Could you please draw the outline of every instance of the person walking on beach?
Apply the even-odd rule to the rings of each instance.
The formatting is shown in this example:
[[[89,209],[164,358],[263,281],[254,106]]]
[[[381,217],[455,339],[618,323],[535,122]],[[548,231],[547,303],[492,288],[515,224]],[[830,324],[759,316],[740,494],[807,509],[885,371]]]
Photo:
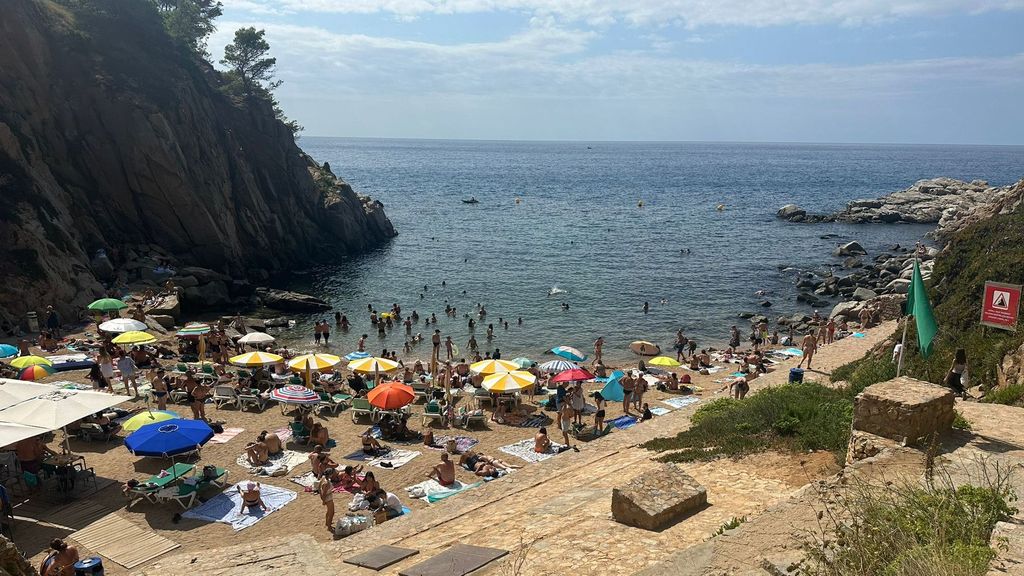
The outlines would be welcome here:
[[[604,340],[603,336],[599,336],[594,343],[594,358],[592,364],[595,365],[602,364],[602,356]]]
[[[325,508],[325,523],[328,530],[333,532],[335,508],[333,486],[330,479],[333,475],[334,469],[326,470],[320,476],[318,484],[318,490],[322,504]]]
[[[445,338],[446,360],[450,361],[454,359],[454,344],[450,335]]]
[[[735,351],[739,349],[741,342],[741,336],[737,326],[733,325],[731,328],[729,346]]]
[[[159,410],[166,410],[166,404],[168,393],[168,386],[164,370],[162,368],[156,370],[153,378],[151,379],[152,383],[152,394],[156,399]]]
[[[836,330],[836,324],[834,318],[830,318],[826,326],[827,330],[826,335],[826,344],[830,344],[834,343],[834,339]]]
[[[121,373],[122,382],[124,383],[126,394],[130,394],[129,385],[134,389],[135,397],[138,397],[137,367],[130,354],[124,353],[117,359],[117,366]]]
[[[803,356],[797,367],[801,367],[806,359],[807,364],[807,369],[811,371],[811,365],[814,353],[817,351],[818,343],[813,331],[804,336],[801,346]]]

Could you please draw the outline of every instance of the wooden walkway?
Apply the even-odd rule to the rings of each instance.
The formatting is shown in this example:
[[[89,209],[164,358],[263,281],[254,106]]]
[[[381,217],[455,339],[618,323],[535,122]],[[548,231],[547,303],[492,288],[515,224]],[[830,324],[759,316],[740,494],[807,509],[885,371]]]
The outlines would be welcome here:
[[[138,566],[179,547],[178,543],[163,537],[150,530],[146,530],[119,516],[114,512],[95,521],[78,531],[71,534],[69,538],[77,542],[82,546],[129,569]]]

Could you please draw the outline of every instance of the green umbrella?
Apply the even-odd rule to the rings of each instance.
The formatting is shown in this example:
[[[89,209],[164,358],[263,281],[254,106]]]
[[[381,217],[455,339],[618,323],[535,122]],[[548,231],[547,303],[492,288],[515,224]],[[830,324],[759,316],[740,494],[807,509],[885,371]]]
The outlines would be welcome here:
[[[108,298],[104,298],[95,301],[88,305],[88,309],[98,311],[114,311],[126,308],[128,306],[124,302],[118,299]]]
[[[526,369],[532,366],[534,362],[527,358],[523,357],[514,358],[511,362],[518,365],[522,369]]]

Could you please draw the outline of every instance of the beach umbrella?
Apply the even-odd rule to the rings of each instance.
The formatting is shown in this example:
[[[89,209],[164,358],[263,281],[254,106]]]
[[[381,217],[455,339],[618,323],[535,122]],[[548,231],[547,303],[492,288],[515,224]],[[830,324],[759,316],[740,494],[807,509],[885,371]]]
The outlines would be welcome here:
[[[567,346],[558,346],[550,350],[550,352],[558,356],[574,362],[580,362],[586,359],[587,355],[575,348]]]
[[[366,352],[354,351],[344,356],[343,359],[349,362],[356,360],[368,358],[370,357],[370,354]]]
[[[104,298],[95,301],[88,305],[87,309],[91,310],[104,312],[113,311],[117,311],[126,308],[127,304],[121,300],[112,298]]]
[[[509,372],[520,369],[518,365],[512,361],[502,360],[487,359],[470,364],[470,370],[477,374],[486,375],[505,372]]]
[[[31,366],[36,365],[52,366],[53,363],[48,359],[32,355],[27,356],[21,356],[10,362],[10,365],[16,368],[21,369]]]
[[[133,416],[124,421],[122,428],[129,433],[137,430],[144,426],[177,418],[179,417],[175,412],[163,410],[147,410]]]
[[[348,364],[348,368],[353,371],[363,373],[374,373],[389,372],[398,368],[398,363],[388,359],[376,357],[370,357],[362,359],[356,360]]]
[[[624,391],[620,383],[621,376],[624,376],[624,372],[620,370],[615,370],[609,377],[604,387],[601,391],[601,395],[606,401],[613,402],[620,402],[624,400]]]
[[[20,352],[17,347],[7,344],[0,344],[0,358],[7,358],[15,356]]]
[[[656,356],[662,352],[658,345],[648,341],[635,341],[629,344],[629,349],[633,352],[641,356]]]
[[[104,322],[98,326],[99,330],[110,333],[115,333],[119,334],[134,331],[145,331],[148,327],[145,323],[129,318],[118,318]]]
[[[516,392],[528,388],[536,382],[536,377],[528,372],[517,370],[515,371],[495,373],[485,377],[483,381],[483,388],[489,392],[496,393]]]
[[[232,365],[247,367],[270,365],[282,361],[284,357],[275,354],[257,351],[238,355],[230,358],[229,361]]]
[[[57,430],[69,424],[123,402],[131,400],[128,396],[110,394],[105,392],[85,391],[73,389],[56,389],[51,386],[44,386],[50,390],[0,410],[0,422],[12,423],[43,428],[47,430]]]
[[[270,396],[273,399],[284,404],[307,405],[319,404],[320,398],[319,394],[304,386],[298,385],[288,385],[271,391]]]
[[[510,361],[517,365],[521,369],[527,369],[533,365],[533,361],[528,358],[524,357],[517,357]]]
[[[34,381],[45,377],[55,373],[55,369],[50,366],[40,364],[28,366],[19,372],[18,377],[20,380],[29,381]]]
[[[198,337],[208,333],[211,331],[211,327],[207,324],[203,323],[189,323],[181,329],[177,331],[176,335],[180,337]]]
[[[132,454],[138,456],[167,457],[197,451],[214,436],[214,431],[205,421],[178,418],[147,425],[140,428],[125,438],[125,445]]]
[[[585,381],[594,379],[594,375],[582,368],[574,368],[559,373],[551,379],[551,382],[559,383],[560,382]]]
[[[275,341],[274,337],[266,333],[260,332],[251,332],[240,338],[238,342],[242,344],[251,345],[267,344]]]
[[[660,356],[653,358],[646,363],[650,366],[673,367],[679,367],[681,364],[676,360],[672,358],[665,356]]]
[[[157,340],[154,336],[146,332],[138,331],[129,331],[123,333],[112,339],[113,344],[126,345],[150,344],[156,342]]]
[[[0,446],[8,446],[23,440],[51,432],[47,429],[6,422],[0,422]]]
[[[415,398],[415,391],[409,386],[399,382],[386,382],[375,387],[367,393],[367,398],[372,406],[386,410],[392,410],[404,407],[412,402]]]
[[[51,385],[45,384],[38,384],[20,380],[10,379],[0,379],[0,409],[7,408],[36,397],[53,391],[55,389]]]
[[[314,371],[327,370],[331,369],[338,365],[342,360],[337,356],[329,354],[307,354],[294,358],[288,362],[289,368],[296,372],[301,372],[310,370]]]
[[[577,364],[563,360],[553,360],[539,365],[538,369],[545,373],[553,374],[573,369],[578,368]]]

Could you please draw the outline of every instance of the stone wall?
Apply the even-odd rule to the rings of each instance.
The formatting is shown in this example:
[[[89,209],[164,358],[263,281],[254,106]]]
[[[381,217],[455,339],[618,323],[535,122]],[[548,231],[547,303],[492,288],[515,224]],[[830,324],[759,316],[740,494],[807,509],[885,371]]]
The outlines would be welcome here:
[[[690,514],[704,507],[707,503],[707,491],[696,480],[674,464],[662,464],[656,469],[643,473],[624,486],[613,489],[611,507],[614,519],[620,523],[648,530],[661,530],[681,520]]]
[[[918,444],[936,434],[940,434],[950,429],[954,419],[954,395],[949,389],[904,376],[870,386],[857,396],[853,416],[853,429],[891,439],[906,445]]]

